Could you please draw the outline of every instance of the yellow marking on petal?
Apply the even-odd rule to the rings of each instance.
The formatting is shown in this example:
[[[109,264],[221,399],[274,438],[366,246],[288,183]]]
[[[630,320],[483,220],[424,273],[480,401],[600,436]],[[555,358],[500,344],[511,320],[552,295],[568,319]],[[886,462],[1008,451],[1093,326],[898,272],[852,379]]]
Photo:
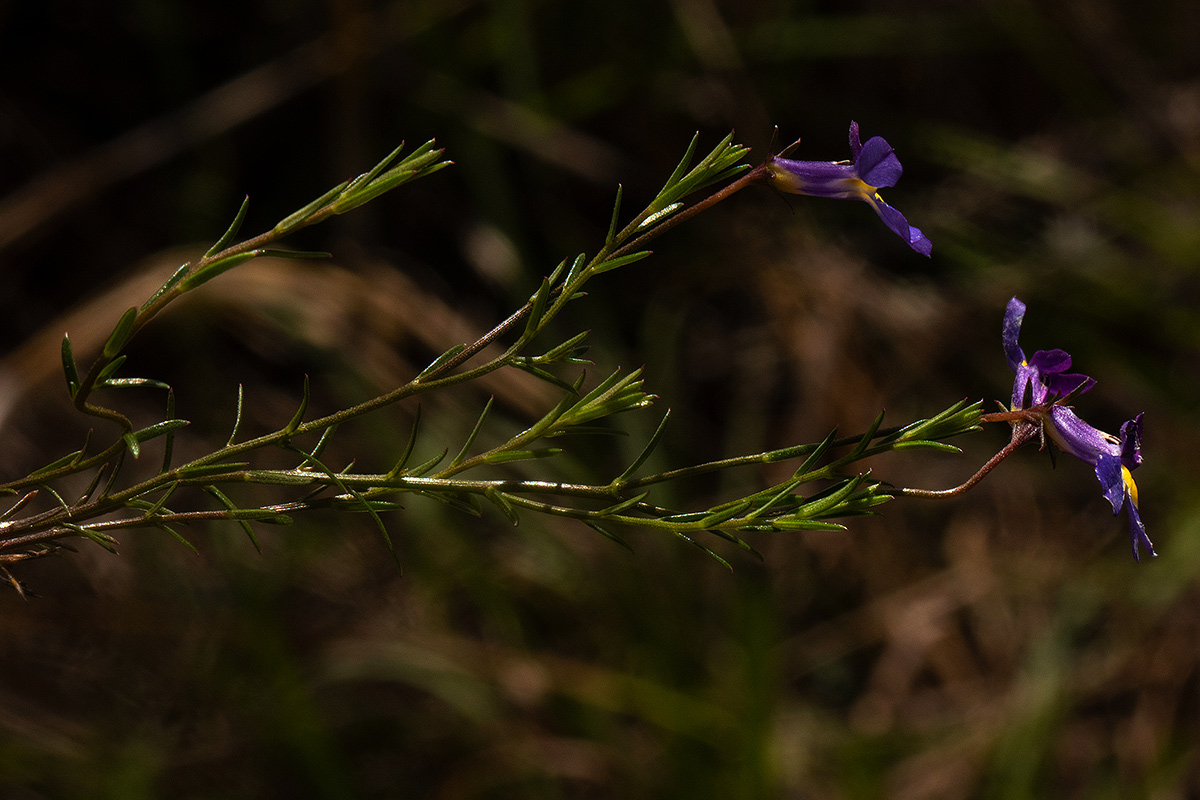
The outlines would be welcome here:
[[[1122,476],[1127,494],[1136,508],[1138,505],[1138,489],[1129,469],[1122,464]]]

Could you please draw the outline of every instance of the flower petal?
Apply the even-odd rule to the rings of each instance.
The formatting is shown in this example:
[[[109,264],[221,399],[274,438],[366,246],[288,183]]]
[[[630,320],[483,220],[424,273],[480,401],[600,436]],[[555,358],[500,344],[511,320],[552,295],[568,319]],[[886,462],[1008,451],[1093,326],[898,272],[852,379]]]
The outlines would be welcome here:
[[[875,189],[894,186],[903,173],[903,168],[892,147],[881,137],[874,137],[867,141],[856,158],[855,163],[860,179]]]
[[[1157,554],[1152,543],[1147,534],[1136,503],[1130,502],[1127,507],[1130,521],[1131,543],[1135,561],[1140,563],[1139,552],[1139,543],[1146,549],[1150,556],[1157,558]]]
[[[1126,490],[1123,469],[1119,458],[1106,454],[1099,454],[1095,466],[1095,473],[1102,486],[1104,496],[1112,505],[1114,515],[1120,512],[1126,496]],[[1136,508],[1135,504],[1131,503],[1131,507]]]
[[[1142,463],[1141,446],[1141,438],[1143,413],[1139,413],[1134,419],[1128,421],[1122,425],[1120,433],[1121,449],[1121,461],[1128,469],[1134,469]]]
[[[1081,419],[1068,406],[1054,405],[1050,407],[1048,424],[1045,429],[1056,445],[1066,452],[1088,463],[1096,465],[1100,456],[1104,453],[1114,459],[1120,467],[1120,444],[1114,438],[1090,425]],[[1101,482],[1105,484],[1105,479],[1101,477]],[[1118,470],[1117,479],[1121,478]]]
[[[1019,334],[1026,308],[1025,304],[1014,297],[1008,303],[1003,323],[1002,338],[1006,358],[1011,369],[1016,372],[1018,368],[1025,360],[1025,356],[1018,343]]]
[[[903,214],[889,205],[881,199],[877,193],[867,200],[869,201],[876,212],[889,228],[906,241],[913,250],[927,257],[931,256],[932,248],[932,242],[917,228],[910,225]]]
[[[853,160],[857,161],[862,148],[860,140],[859,127],[857,121],[851,121],[849,131],[849,143]]]

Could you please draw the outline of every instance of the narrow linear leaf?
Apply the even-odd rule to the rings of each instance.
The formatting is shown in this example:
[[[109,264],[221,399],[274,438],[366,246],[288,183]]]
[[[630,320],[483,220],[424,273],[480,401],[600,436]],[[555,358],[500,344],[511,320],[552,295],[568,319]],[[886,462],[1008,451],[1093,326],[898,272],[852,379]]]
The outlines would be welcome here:
[[[0,521],[8,519],[17,513],[23,507],[33,500],[38,494],[40,490],[34,489],[22,496],[11,506],[0,514]]]
[[[415,412],[413,424],[405,447],[400,457],[394,466],[386,474],[386,479],[390,480],[400,475],[412,453],[416,440],[421,417],[421,406],[418,405]]]
[[[283,431],[284,437],[290,437],[298,428],[301,423],[309,405],[310,397],[310,382],[309,377],[306,373],[303,380],[302,395],[301,404]]]
[[[460,496],[446,492],[436,491],[422,492],[422,494],[470,516],[478,517],[482,516],[482,511],[473,495]]]
[[[105,471],[107,463],[98,469],[86,488],[81,494],[77,504],[80,505],[86,504],[91,498],[99,485]]]
[[[699,140],[700,134],[697,130],[687,148],[684,155],[664,185],[664,192],[669,188],[675,185],[683,177],[687,170],[694,155],[696,147]]]
[[[595,512],[597,516],[604,517],[609,517],[614,516],[634,507],[643,501],[649,494],[649,492],[642,493]]]
[[[812,452],[801,465],[793,474],[793,478],[798,478],[812,472],[815,466],[829,449],[836,437],[837,429],[835,428],[830,433]]]
[[[618,186],[610,223],[605,240],[605,246],[607,247],[611,245],[616,234],[623,193],[623,186],[619,184]]]
[[[538,330],[543,318],[551,293],[551,284],[549,278],[544,278],[538,290],[531,299],[531,309],[527,318],[524,335],[526,337],[532,337]]]
[[[166,532],[197,555],[199,555],[198,549],[188,540],[170,526],[160,521],[154,523],[155,527]]]
[[[117,553],[116,546],[118,543],[116,539],[102,532],[90,530],[84,527],[71,523],[64,523],[63,527],[73,531],[82,536],[89,539],[109,552],[113,554]]]
[[[281,249],[262,249],[255,252],[259,255],[265,257],[306,260],[331,258],[332,254],[325,251],[301,251]]]
[[[148,519],[157,515],[164,508],[167,501],[181,485],[181,481],[175,481],[165,489],[159,499],[147,508],[142,517]]]
[[[80,386],[80,379],[71,344],[68,335],[64,334],[61,346],[61,357],[63,369],[70,396],[73,400]]]
[[[328,426],[323,432],[315,447],[309,452],[309,456],[314,459],[319,458],[322,454],[327,446],[337,428],[337,424]]]
[[[581,352],[583,343],[590,334],[590,331],[583,331],[533,359],[536,363],[554,363]]]
[[[663,219],[669,216],[683,206],[683,202],[675,202],[670,204],[661,210],[649,216],[639,224],[637,230],[644,230],[656,224]]]
[[[586,254],[580,252],[573,262],[564,281],[564,286],[570,286],[574,284],[579,276],[580,272],[586,261]],[[567,302],[560,299],[559,303]]]
[[[274,226],[273,233],[280,235],[287,233],[304,226],[313,215],[331,202],[349,186],[349,182],[343,182],[328,191],[316,199],[282,220]]]
[[[632,554],[634,553],[633,548],[622,538],[611,532],[596,522],[589,520],[583,520],[586,525],[596,531],[609,540],[617,544]]]
[[[847,480],[840,486],[836,486],[816,496],[800,507],[795,512],[797,517],[811,519],[824,515],[836,515],[836,513],[830,514],[841,502],[852,494],[865,479],[866,474],[861,474]]]
[[[498,508],[514,527],[519,526],[519,519],[515,509],[504,494],[493,486],[487,488],[483,495]]]
[[[100,372],[97,379],[97,384],[107,382],[110,378],[125,362],[127,358],[125,355],[119,355],[111,360]]]
[[[140,443],[135,435],[131,432],[126,432],[122,437],[128,451],[135,460],[140,456]]]
[[[466,439],[459,453],[455,456],[447,467],[449,469],[456,467],[464,460],[469,449],[481,431],[484,424],[489,414],[494,402],[494,395],[489,397],[483,409],[472,430]]]
[[[388,167],[387,166],[395,160],[403,150],[405,143],[402,141],[400,145],[379,162],[370,170],[354,179],[347,185],[346,192],[348,193],[371,182]]]
[[[646,445],[626,470],[612,482],[614,486],[618,486],[629,480],[632,476],[646,461],[657,447],[665,433],[667,423],[670,416],[670,409],[667,409],[654,433]]]
[[[140,310],[144,311],[176,285],[188,274],[193,265],[192,262],[187,262],[176,269],[164,284],[142,305]]]
[[[241,510],[228,497],[215,486],[210,485],[203,487],[205,491],[214,497],[230,512],[236,512]],[[235,518],[244,531],[254,547],[261,555],[261,546],[248,520]]]
[[[596,275],[639,261],[651,255],[652,251],[647,250],[639,251],[623,256],[605,261],[593,267],[593,274]]]
[[[126,344],[138,315],[138,307],[131,307],[124,312],[105,344],[102,351],[103,358],[110,359],[114,358]]]
[[[847,463],[858,459],[866,449],[874,438],[876,433],[881,425],[884,418],[885,412],[881,411],[874,420],[872,424],[869,428],[860,441],[846,458]]]
[[[564,451],[560,448],[547,447],[521,450],[501,451],[484,456],[482,462],[490,465],[508,463],[552,457]]]
[[[30,473],[30,477],[37,477],[42,475],[73,464],[77,458],[82,454],[83,450],[77,450],[62,457]]]
[[[97,383],[97,388],[140,388],[145,387],[168,390],[171,388],[169,384],[155,379],[139,378],[110,378]]]
[[[752,503],[748,498],[733,505],[728,508],[715,512],[703,518],[700,523],[701,527],[708,528],[714,528],[746,511],[751,507]]]
[[[442,453],[414,467],[406,472],[407,475],[418,477],[423,475],[431,470],[439,464],[448,454],[448,449],[444,449]]]
[[[547,383],[568,392],[572,391],[572,385],[556,375],[549,371],[528,361],[515,361],[512,366],[538,378]]]
[[[891,450],[920,449],[932,449],[950,453],[962,453],[961,448],[947,443],[930,440],[908,440],[906,441],[900,441],[891,446]]]
[[[763,555],[755,548],[741,538],[725,530],[715,528],[707,531],[709,533],[735,545],[754,556],[760,561],[765,561]]]
[[[455,357],[465,349],[465,345],[459,344],[452,347],[438,357],[416,376],[413,382],[418,382],[423,378],[438,371],[440,367],[451,359]]]
[[[219,463],[180,467],[174,471],[175,475],[184,480],[193,481],[214,475],[238,472],[247,467],[249,462],[226,462]]]
[[[731,572],[733,572],[733,567],[728,561],[706,546],[687,534],[680,531],[674,531],[675,535],[690,543],[718,562]]]
[[[234,445],[239,430],[242,419],[244,394],[243,385],[239,382],[238,387],[237,401],[234,424],[229,438],[226,443],[226,447]]]
[[[253,250],[237,254],[218,259],[202,266],[182,279],[181,286],[184,291],[190,291],[217,277],[222,274],[263,254],[263,250]]]
[[[374,522],[398,570],[402,571],[401,565],[391,537],[382,519],[377,512],[362,495],[352,488],[348,486],[320,460],[305,453],[297,448],[288,445],[287,447],[294,452],[305,457],[307,461],[325,474],[338,488],[342,493],[353,497],[370,516]]]
[[[244,221],[248,209],[249,197],[247,194],[243,200],[236,215],[230,226],[211,248],[204,254],[204,258],[209,258],[218,253],[228,245],[236,235],[240,229]]]

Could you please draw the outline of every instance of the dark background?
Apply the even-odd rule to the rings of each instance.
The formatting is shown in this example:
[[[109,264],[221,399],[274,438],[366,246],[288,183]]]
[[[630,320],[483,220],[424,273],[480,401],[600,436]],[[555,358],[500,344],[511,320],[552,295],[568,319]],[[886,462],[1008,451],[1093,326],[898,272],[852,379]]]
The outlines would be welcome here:
[[[661,468],[863,430],[882,407],[896,424],[937,412],[963,397],[1007,400],[1012,382],[998,340],[1004,305],[1015,294],[1028,304],[1024,348],[1064,347],[1099,384],[1076,408],[1105,430],[1146,411],[1140,508],[1161,557],[1133,564],[1124,516],[1114,519],[1088,466],[1026,449],[960,500],[896,502],[838,532],[758,535],[764,563],[725,548],[733,574],[696,549],[647,531],[626,531],[634,557],[582,526],[527,518],[514,530],[497,514],[474,518],[417,500],[388,520],[404,572],[399,574],[372,525],[330,514],[260,531],[261,556],[235,525],[190,529],[198,555],[156,531],[123,533],[119,557],[91,547],[19,568],[35,599],[0,593],[0,793],[5,797],[470,797],[1107,798],[1200,796],[1197,435],[1200,233],[1200,7],[1190,0],[919,3],[473,0],[0,3],[0,475],[13,479],[79,446],[87,426],[68,411],[57,347],[65,329],[82,352],[99,347],[119,314],[221,234],[246,193],[250,236],[394,149],[436,138],[456,165],[288,242],[335,253],[331,262],[251,264],[203,287],[131,346],[128,372],[170,381],[191,427],[177,447],[193,454],[228,438],[239,382],[245,386],[248,430],[276,429],[293,414],[303,374],[313,377],[314,408],[331,410],[402,382],[442,349],[480,334],[516,307],[561,258],[598,247],[620,183],[628,216],[651,198],[697,130],[704,149],[733,129],[758,160],[769,152],[773,125],[809,159],[845,159],[848,121],[894,145],[907,172],[884,196],[935,242],[931,261],[913,254],[862,205],[747,191],[655,242],[655,257],[596,280],[561,333],[591,329],[596,372],[644,364],[658,410],[627,416],[628,442],[584,444],[562,473],[607,481],[671,407],[671,431],[655,463]],[[426,403],[420,454],[458,446],[489,393],[497,396],[497,433],[514,430],[554,402],[538,386],[504,376]],[[904,485],[945,488],[964,479],[1008,439],[1002,426],[963,439],[964,455],[889,456],[872,464],[875,476]],[[335,453],[385,470],[407,437],[413,408],[405,405],[346,428]],[[788,473],[786,464],[678,488],[671,499],[696,508]],[[130,413],[161,419],[161,393],[129,393]]]

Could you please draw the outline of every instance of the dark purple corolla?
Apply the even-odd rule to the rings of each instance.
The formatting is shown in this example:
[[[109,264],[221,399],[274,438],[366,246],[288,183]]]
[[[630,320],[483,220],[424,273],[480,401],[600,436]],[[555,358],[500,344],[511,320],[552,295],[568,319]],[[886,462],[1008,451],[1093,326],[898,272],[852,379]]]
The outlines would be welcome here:
[[[852,162],[825,162],[792,160],[775,156],[766,164],[773,184],[784,192],[838,199],[859,199],[869,203],[889,228],[902,238],[916,251],[928,257],[932,250],[932,243],[919,229],[910,225],[902,213],[885,203],[877,189],[894,186],[904,170],[892,147],[881,137],[874,137],[861,144],[857,122],[851,122],[849,137]]]
[[[1072,365],[1070,355],[1061,350],[1038,351],[1028,360],[1017,342],[1026,306],[1015,297],[1008,304],[1003,327],[1003,344],[1009,364],[1016,374],[1012,397],[1012,411],[1030,411],[1029,418],[1035,418],[1046,436],[1062,450],[1092,465],[1106,497],[1116,514],[1124,507],[1129,515],[1132,547],[1135,560],[1139,560],[1139,544],[1152,556],[1156,555],[1138,511],[1138,490],[1131,473],[1142,461],[1141,449],[1142,413],[1124,423],[1118,438],[1096,429],[1078,417],[1066,403],[1073,396],[1090,389],[1096,383],[1088,376],[1064,372]]]

